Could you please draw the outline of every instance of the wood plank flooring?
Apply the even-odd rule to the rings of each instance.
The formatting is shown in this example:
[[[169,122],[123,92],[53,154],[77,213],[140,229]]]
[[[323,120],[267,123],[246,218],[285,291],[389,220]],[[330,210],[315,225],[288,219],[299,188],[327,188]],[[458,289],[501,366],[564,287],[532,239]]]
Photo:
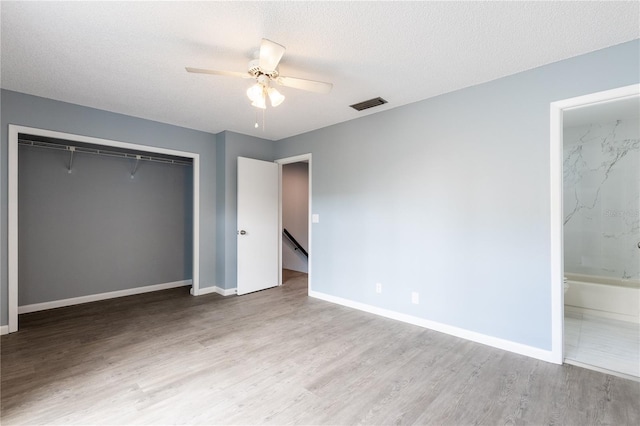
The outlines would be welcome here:
[[[190,296],[187,287],[22,315],[20,319],[21,332],[1,337],[1,424],[422,424],[503,424],[640,425],[640,383],[572,366],[557,366],[417,327],[307,297],[305,274],[289,274],[292,278],[281,287],[242,296]]]

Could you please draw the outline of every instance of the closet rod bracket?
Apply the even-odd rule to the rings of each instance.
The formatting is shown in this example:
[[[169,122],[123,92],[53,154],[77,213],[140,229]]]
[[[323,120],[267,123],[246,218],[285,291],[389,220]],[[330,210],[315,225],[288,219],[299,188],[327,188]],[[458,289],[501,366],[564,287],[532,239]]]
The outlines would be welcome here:
[[[69,175],[72,171],[73,158],[74,154],[76,148],[73,146],[67,146],[67,150],[70,151],[70,156],[68,170]]]
[[[133,169],[131,173],[131,179],[133,179],[136,172],[138,168],[140,160],[141,160],[141,155],[136,155],[136,161]]]

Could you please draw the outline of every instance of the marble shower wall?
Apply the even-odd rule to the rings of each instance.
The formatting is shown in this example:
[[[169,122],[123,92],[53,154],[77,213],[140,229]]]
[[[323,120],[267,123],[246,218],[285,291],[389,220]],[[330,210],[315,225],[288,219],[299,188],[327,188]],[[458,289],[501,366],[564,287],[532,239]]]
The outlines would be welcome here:
[[[640,279],[640,199],[640,122],[636,120],[619,120],[614,122],[598,123],[564,129],[564,267],[566,272],[632,280]]]

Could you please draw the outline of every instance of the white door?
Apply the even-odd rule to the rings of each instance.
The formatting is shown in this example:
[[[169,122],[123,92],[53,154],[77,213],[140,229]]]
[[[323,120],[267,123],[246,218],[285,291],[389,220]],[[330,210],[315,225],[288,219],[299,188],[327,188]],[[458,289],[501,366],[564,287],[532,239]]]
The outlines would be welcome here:
[[[278,190],[278,165],[274,163],[242,157],[238,157],[237,200],[237,294],[240,295],[278,286],[278,251],[279,245]]]

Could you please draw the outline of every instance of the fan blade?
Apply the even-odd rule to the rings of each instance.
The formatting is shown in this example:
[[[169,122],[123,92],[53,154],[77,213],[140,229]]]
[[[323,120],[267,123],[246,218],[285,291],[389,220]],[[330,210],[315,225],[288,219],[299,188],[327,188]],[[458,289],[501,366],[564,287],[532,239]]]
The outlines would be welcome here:
[[[267,39],[262,39],[259,55],[259,66],[263,72],[267,73],[275,71],[285,51],[285,47]]]
[[[318,93],[325,94],[329,93],[332,89],[333,85],[332,83],[323,82],[291,77],[281,76],[276,79],[277,83],[284,86],[313,92]]]
[[[186,71],[192,73],[200,73],[216,75],[220,75],[227,76],[244,78],[248,79],[249,78],[254,78],[247,72],[223,71],[204,69],[195,68],[189,67],[185,67]]]

